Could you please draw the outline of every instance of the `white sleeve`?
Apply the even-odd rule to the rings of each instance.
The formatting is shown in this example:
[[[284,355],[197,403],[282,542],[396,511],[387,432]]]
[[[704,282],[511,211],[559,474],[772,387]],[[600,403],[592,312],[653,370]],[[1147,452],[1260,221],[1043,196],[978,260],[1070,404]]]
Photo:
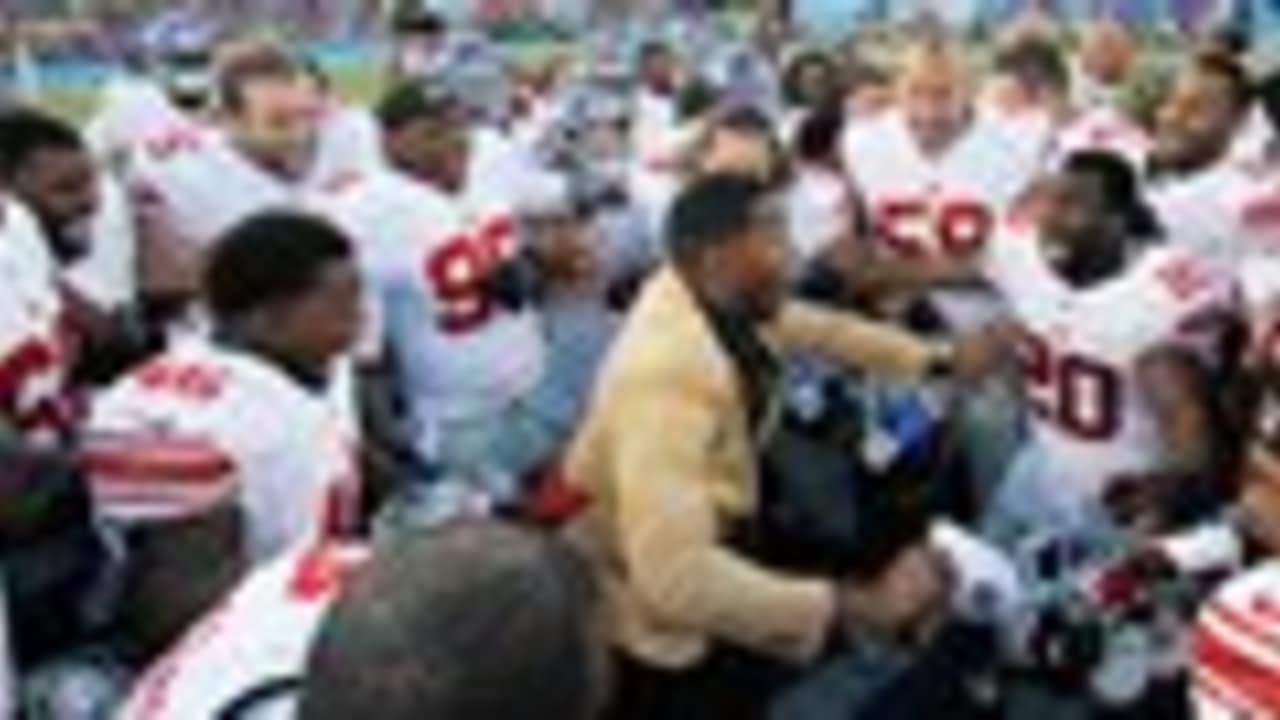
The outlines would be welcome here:
[[[91,242],[88,255],[67,270],[67,280],[76,289],[101,307],[109,309],[127,305],[135,298],[137,290],[137,239],[129,199],[118,181],[105,176],[101,185],[101,204],[91,226]]]
[[[930,545],[947,557],[954,572],[956,585],[953,591],[952,602],[955,611],[969,618],[993,621],[1000,627],[1012,626],[1026,609],[1027,593],[1011,559],[995,547],[949,521],[938,521],[930,530]]]

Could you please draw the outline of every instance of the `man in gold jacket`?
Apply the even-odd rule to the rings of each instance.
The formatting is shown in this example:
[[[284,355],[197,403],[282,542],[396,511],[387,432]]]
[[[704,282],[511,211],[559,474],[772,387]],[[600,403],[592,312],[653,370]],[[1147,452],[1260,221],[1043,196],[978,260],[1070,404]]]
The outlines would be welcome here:
[[[786,298],[788,272],[781,200],[763,184],[735,175],[711,175],[694,181],[676,201],[668,225],[670,260],[645,286],[603,368],[588,414],[571,447],[565,469],[570,482],[590,500],[589,508],[568,530],[593,558],[607,592],[608,629],[621,666],[616,718],[741,718],[720,705],[694,715],[688,704],[657,704],[636,695],[716,693],[697,681],[721,650],[800,663],[815,658],[833,632],[860,606],[859,590],[838,578],[794,577],[769,570],[732,549],[726,540],[734,525],[751,517],[758,509],[757,452],[770,423],[753,421],[753,388],[724,344],[719,319],[735,320],[760,338],[759,349],[811,351],[853,368],[908,380],[983,365],[987,343],[964,344],[961,349],[925,342],[893,329]],[[908,570],[883,596],[889,612],[906,616],[938,598],[930,580]],[[648,675],[647,690],[635,690],[637,674]]]

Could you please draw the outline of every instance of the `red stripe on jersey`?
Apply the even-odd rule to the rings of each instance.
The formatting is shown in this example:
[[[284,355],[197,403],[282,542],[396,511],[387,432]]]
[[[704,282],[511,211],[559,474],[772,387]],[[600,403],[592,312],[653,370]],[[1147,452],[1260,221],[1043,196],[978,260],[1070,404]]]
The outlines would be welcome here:
[[[122,447],[91,447],[84,453],[83,462],[95,484],[163,483],[177,485],[204,485],[220,483],[235,470],[235,463],[228,455],[211,443],[200,440],[161,440],[132,444]]]
[[[6,356],[0,360],[0,410],[13,414],[18,410],[24,386],[35,376],[55,370],[59,362],[59,353],[51,343],[33,338],[18,345]]]
[[[1212,618],[1226,625],[1273,651],[1280,653],[1280,640],[1275,629],[1258,620],[1219,602],[1208,604],[1206,611]]]
[[[184,491],[180,492],[167,492],[134,488],[103,488],[95,487],[94,499],[98,506],[103,509],[104,515],[128,522],[165,521],[179,518],[196,516],[221,504],[228,494],[220,490],[201,492]]]
[[[290,597],[305,603],[313,603],[336,596],[341,591],[352,572],[367,559],[367,555],[351,552],[347,546],[334,542],[327,542],[318,546],[302,557],[289,584]]]
[[[12,418],[12,422],[18,431],[25,434],[41,431],[49,431],[60,433],[71,429],[74,422],[75,411],[69,403],[48,400],[38,403],[35,407],[25,411],[15,411]]]
[[[1270,667],[1230,646],[1222,637],[1202,624],[1196,629],[1193,639],[1193,654],[1197,667],[1201,667],[1221,679],[1231,688],[1250,701],[1262,707],[1280,708],[1280,668]]]
[[[1230,712],[1237,713],[1242,713],[1244,717],[1256,717],[1257,709],[1242,698],[1231,688],[1229,684],[1212,672],[1202,668],[1196,668],[1193,680],[1195,690]]]

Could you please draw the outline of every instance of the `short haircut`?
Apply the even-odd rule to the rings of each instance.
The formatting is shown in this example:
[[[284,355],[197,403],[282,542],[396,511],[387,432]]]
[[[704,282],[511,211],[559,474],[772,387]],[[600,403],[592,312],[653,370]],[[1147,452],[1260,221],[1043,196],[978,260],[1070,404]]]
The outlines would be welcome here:
[[[204,286],[208,302],[216,320],[227,322],[278,302],[296,299],[313,289],[322,270],[331,263],[353,258],[353,249],[346,236],[325,220],[311,214],[290,210],[269,210],[254,215],[234,226],[217,240],[205,270]]]
[[[640,48],[639,56],[642,63],[647,62],[659,56],[672,56],[672,49],[664,42],[659,40],[650,40],[643,43]]]
[[[1194,71],[1220,77],[1228,86],[1230,102],[1235,110],[1242,114],[1249,108],[1254,98],[1253,84],[1247,68],[1237,59],[1223,52],[1202,52],[1196,56],[1193,67]]]
[[[737,174],[717,173],[695,179],[676,199],[671,209],[667,223],[669,251],[678,262],[693,260],[708,249],[727,244],[751,227],[754,221],[753,212],[758,202],[770,194],[768,186],[759,180]]]
[[[1280,133],[1280,70],[1274,70],[1263,77],[1258,81],[1254,89],[1255,97],[1266,116],[1273,132]]]
[[[0,179],[11,181],[26,167],[36,154],[49,150],[79,152],[85,149],[81,137],[72,126],[53,116],[32,108],[20,107],[10,107],[0,110]]]
[[[218,52],[215,64],[216,86],[221,107],[232,112],[242,110],[244,103],[244,89],[247,84],[260,80],[277,80],[286,81],[305,77],[306,70],[301,60],[279,45],[268,41],[246,41],[229,45]]]
[[[416,121],[424,119],[443,119],[458,111],[461,107],[461,102],[448,83],[440,79],[410,80],[399,83],[385,94],[375,109],[375,114],[383,128],[388,131],[394,132]]]
[[[996,71],[1012,77],[1025,87],[1037,89],[1045,89],[1060,95],[1068,94],[1070,87],[1070,70],[1060,48],[1049,39],[1031,36],[1021,39],[1000,51],[995,60],[994,64]]]
[[[692,120],[715,108],[720,99],[718,91],[714,85],[701,78],[696,78],[682,88],[676,100],[677,114],[681,120]]]
[[[738,105],[727,108],[710,129],[728,131],[757,137],[766,145],[772,162],[766,181],[770,186],[780,186],[786,182],[789,170],[788,155],[774,124],[764,111],[753,105]]]
[[[844,104],[840,102],[828,103],[805,116],[797,129],[794,144],[794,152],[797,159],[808,162],[820,162],[830,159],[836,153],[845,124],[846,116]]]
[[[1251,50],[1252,43],[1251,38],[1247,30],[1239,25],[1229,23],[1209,31],[1206,39],[1214,46],[1238,59],[1241,58]]]
[[[860,57],[852,57],[845,63],[842,73],[847,92],[851,94],[869,87],[886,86],[891,85],[891,79],[888,73],[880,66],[870,61]]]
[[[602,639],[592,633],[596,592],[584,562],[555,535],[491,521],[465,522],[395,539],[377,549],[371,563],[356,574],[324,622],[311,651],[298,716],[300,720],[345,720],[365,716],[388,720],[586,720],[601,696],[599,664]]]
[[[838,78],[838,68],[835,62],[829,55],[817,50],[811,50],[803,52],[792,58],[785,68],[782,82],[784,93],[788,102],[794,105],[799,105],[804,100],[802,96],[801,79],[806,70],[811,67],[819,67],[828,72],[833,80]]]
[[[950,73],[958,82],[967,87],[972,81],[970,64],[962,48],[942,32],[925,32],[921,37],[907,46],[900,60],[897,75],[900,80],[911,72],[927,67],[930,71]]]
[[[421,0],[406,0],[400,3],[392,19],[392,29],[396,34],[443,35],[448,31],[448,23],[442,15],[434,11],[421,7]]]
[[[1108,211],[1125,219],[1127,232],[1133,239],[1152,239],[1161,235],[1161,229],[1155,213],[1146,202],[1137,171],[1126,159],[1112,152],[1097,150],[1082,150],[1070,154],[1063,160],[1062,171],[1067,174],[1089,175],[1096,179],[1107,202]]]

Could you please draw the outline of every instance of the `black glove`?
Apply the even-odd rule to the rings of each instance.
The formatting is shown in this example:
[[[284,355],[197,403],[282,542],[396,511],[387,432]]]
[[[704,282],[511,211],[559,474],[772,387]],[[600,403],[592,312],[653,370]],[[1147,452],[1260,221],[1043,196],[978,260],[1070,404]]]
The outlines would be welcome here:
[[[543,269],[535,257],[529,252],[524,252],[499,265],[488,277],[485,284],[488,295],[499,305],[513,312],[519,311],[538,302],[546,295],[548,283]]]

